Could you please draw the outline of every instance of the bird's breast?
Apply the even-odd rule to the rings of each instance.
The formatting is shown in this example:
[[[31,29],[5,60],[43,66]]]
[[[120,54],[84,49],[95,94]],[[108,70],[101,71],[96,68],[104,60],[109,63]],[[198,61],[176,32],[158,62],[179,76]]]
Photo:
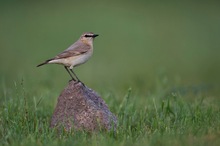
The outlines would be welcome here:
[[[76,56],[68,58],[72,61],[70,61],[71,63],[71,67],[74,67],[84,63],[87,61],[88,61],[88,59],[92,56],[93,52],[93,51],[92,47],[89,51],[83,54]]]

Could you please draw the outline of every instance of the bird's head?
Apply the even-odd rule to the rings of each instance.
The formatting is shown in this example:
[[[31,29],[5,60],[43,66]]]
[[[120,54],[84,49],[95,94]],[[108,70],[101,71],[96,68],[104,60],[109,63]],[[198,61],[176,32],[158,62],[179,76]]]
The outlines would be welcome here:
[[[98,36],[100,35],[96,34],[95,34],[91,32],[85,32],[87,33],[83,33],[80,38],[81,41],[87,44],[92,44],[93,43],[93,39]]]

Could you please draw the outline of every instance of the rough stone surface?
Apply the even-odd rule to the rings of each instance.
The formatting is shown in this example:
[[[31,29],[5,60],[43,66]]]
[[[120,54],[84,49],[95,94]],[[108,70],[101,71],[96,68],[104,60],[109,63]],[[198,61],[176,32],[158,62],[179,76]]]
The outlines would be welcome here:
[[[83,130],[91,132],[99,130],[114,130],[115,132],[117,125],[117,119],[114,114],[111,113],[108,107],[102,98],[94,91],[85,86],[81,83],[80,82],[70,81],[68,85],[62,92],[58,98],[58,102],[54,111],[51,121],[50,125],[52,128],[57,127],[63,127],[68,131],[72,129],[77,130]]]

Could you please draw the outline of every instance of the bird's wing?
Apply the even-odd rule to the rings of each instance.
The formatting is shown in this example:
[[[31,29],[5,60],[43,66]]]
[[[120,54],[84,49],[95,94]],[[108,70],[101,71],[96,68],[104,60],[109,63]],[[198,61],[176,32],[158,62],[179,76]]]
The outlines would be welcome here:
[[[92,49],[91,48],[91,46],[85,44],[81,44],[77,45],[75,44],[71,46],[66,50],[54,57],[52,60],[55,59],[59,59],[66,58],[74,56],[77,56],[85,53],[89,51],[88,50]]]

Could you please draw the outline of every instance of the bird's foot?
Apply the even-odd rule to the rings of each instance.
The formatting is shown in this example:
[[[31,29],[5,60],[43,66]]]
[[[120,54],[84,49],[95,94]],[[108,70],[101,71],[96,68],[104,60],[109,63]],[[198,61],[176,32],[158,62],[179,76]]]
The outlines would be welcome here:
[[[81,83],[85,88],[85,84],[79,80],[78,79],[77,83]]]
[[[69,82],[74,81],[75,83],[76,80],[72,78],[73,79],[69,80]]]

